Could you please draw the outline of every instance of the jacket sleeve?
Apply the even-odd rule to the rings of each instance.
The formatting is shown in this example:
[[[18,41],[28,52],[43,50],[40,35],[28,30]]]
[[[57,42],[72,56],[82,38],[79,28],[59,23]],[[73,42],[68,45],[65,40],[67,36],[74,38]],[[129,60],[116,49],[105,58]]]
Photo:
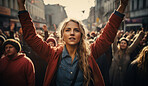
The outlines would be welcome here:
[[[96,59],[102,55],[109,47],[114,41],[115,35],[116,37],[117,29],[119,28],[121,21],[122,23],[122,18],[114,14],[113,13],[110,17],[108,22],[104,28],[104,31],[103,32],[96,40],[91,46],[91,53],[95,59]]]
[[[28,12],[26,12],[24,13],[19,14],[19,17],[18,15],[21,25],[22,25],[23,35],[24,38],[28,45],[41,57],[46,61],[48,62],[49,60],[50,59],[47,57],[51,57],[51,53],[54,53],[52,51],[54,50],[52,49],[51,49],[50,45],[46,45],[48,44],[42,40],[44,39],[42,39],[39,37],[38,37],[35,29],[36,29]]]

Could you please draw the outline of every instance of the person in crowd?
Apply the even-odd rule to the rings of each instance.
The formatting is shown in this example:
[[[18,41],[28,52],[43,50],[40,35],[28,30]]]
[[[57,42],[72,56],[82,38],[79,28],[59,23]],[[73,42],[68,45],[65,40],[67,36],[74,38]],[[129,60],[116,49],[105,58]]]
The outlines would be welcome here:
[[[55,38],[53,37],[48,37],[46,41],[47,43],[48,44],[53,47],[56,47],[57,46],[57,42]]]
[[[96,61],[99,67],[103,77],[105,84],[105,86],[112,86],[110,85],[109,74],[109,70],[112,60],[113,56],[112,58],[112,52],[111,45],[110,47],[104,54],[99,57]]]
[[[118,35],[119,37],[121,33],[122,34],[120,30],[117,34],[117,37],[116,35],[115,40],[112,46],[112,54],[113,56],[111,66],[109,72],[110,82],[112,86],[124,86],[124,80],[127,69],[128,66],[131,61],[130,60],[130,55],[136,47],[142,38],[144,34],[144,32],[142,31],[140,31],[138,36],[137,37],[129,47],[128,43],[128,39],[127,39],[123,37],[119,39],[119,43],[118,40]]]
[[[44,32],[44,41],[46,41],[49,36],[47,26],[45,25],[44,24],[42,28]]]
[[[22,52],[26,54],[26,56],[30,58],[32,61],[34,65],[35,69],[35,86],[43,86],[43,83],[46,69],[47,65],[47,63],[42,59],[41,59],[39,55],[30,48],[23,38],[23,32],[21,27],[19,30],[19,35],[20,33],[19,37],[21,41],[22,48]],[[41,37],[38,33],[38,36],[42,39],[44,38],[42,37]]]
[[[127,72],[126,78],[126,82],[125,86],[148,86],[148,82],[147,84],[148,78],[148,46],[145,46],[142,50],[138,56],[130,65]]]
[[[2,57],[3,53],[3,47],[2,49],[3,42],[7,39],[2,35],[0,35],[0,59]]]
[[[30,16],[28,12],[25,7],[25,0],[16,0],[18,1],[19,13],[19,18],[22,26],[23,32],[23,36],[25,40],[32,49],[42,58],[47,62],[48,62],[48,67],[47,65],[46,73],[43,86],[83,86],[81,85],[88,86],[104,86],[104,82],[100,71],[95,59],[99,58],[109,47],[114,40],[117,31],[124,16],[122,13],[123,13],[127,5],[128,1],[129,0],[120,0],[121,2],[119,7],[111,16],[107,24],[104,29],[103,33],[97,38],[95,42],[90,45],[90,48],[85,41],[86,35],[85,29],[83,24],[79,21],[72,19],[68,19],[61,23],[60,27],[59,28],[61,34],[60,36],[63,41],[63,46],[52,47],[45,42],[36,35],[36,31]]]
[[[13,39],[7,39],[4,43],[3,45],[5,56],[4,58],[0,59],[0,86],[35,86],[35,75],[34,66],[32,62],[25,54],[21,53],[19,53],[21,50],[21,46],[19,42]]]
[[[145,34],[141,41],[139,43],[135,50],[131,53],[131,54],[132,59],[131,57],[132,61],[136,59],[137,57],[137,56],[144,47],[148,45],[148,35],[145,31]]]
[[[14,22],[11,22],[10,25],[6,30],[7,31],[4,31],[5,36],[9,39],[15,39],[15,33],[16,27]]]

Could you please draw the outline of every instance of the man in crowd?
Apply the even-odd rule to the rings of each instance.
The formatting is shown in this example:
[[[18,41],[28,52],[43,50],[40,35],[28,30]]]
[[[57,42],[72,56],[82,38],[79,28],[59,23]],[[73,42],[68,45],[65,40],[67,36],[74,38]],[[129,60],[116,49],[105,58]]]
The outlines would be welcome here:
[[[8,39],[4,42],[3,46],[5,57],[1,59],[0,60],[0,86],[35,86],[35,75],[34,66],[31,60],[27,57],[26,56],[25,54],[19,53],[21,50],[21,46],[19,42],[13,39]]]

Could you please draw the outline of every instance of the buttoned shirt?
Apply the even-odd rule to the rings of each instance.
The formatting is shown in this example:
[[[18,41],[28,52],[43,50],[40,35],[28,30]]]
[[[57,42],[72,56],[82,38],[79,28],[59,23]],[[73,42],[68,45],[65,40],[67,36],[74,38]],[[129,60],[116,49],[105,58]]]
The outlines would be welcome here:
[[[72,60],[71,57],[68,52],[66,48],[66,46],[65,46],[63,51],[62,54],[61,63],[60,61],[59,67],[57,72],[56,83],[57,86],[70,86],[72,82],[73,78],[74,80],[74,74],[75,76],[76,69],[78,62],[78,55],[76,54],[72,63],[71,60]],[[82,86],[83,84],[83,72],[79,69],[77,78],[76,79],[75,85],[73,86]]]

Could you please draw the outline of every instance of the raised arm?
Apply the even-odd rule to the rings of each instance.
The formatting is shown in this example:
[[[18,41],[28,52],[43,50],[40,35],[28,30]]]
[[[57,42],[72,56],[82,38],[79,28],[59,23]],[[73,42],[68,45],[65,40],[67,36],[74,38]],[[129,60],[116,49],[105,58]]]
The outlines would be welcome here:
[[[139,43],[141,39],[142,41],[143,35],[144,37],[144,32],[142,31],[140,31],[138,35],[134,40],[131,45],[130,45],[128,49],[129,53],[133,52],[133,51],[137,46]]]
[[[112,51],[114,54],[117,50],[118,49],[117,46],[118,39],[121,38],[121,37],[123,33],[123,31],[118,31],[116,36],[112,45]]]
[[[26,10],[25,5],[25,1],[27,0],[17,0],[18,4],[19,11],[22,11]]]
[[[25,0],[17,0],[18,2],[19,12],[19,16],[20,22],[22,26],[23,34],[23,36],[28,45],[41,57],[47,61],[49,61],[49,58],[46,58],[51,56],[51,52],[53,55],[53,49],[51,49],[51,47],[47,45],[47,43],[43,41],[40,37],[38,37],[36,32],[36,28],[35,28],[31,18],[29,14],[26,10],[25,5]]]
[[[128,0],[120,0],[120,4],[118,8],[115,12],[116,13],[113,13],[110,17],[108,22],[105,27],[103,32],[91,46],[91,51],[93,52],[91,52],[94,58],[96,59],[102,55],[109,47],[114,41],[115,35],[116,37],[117,29],[119,28],[120,24],[122,21],[124,15],[122,13],[124,12],[128,2]]]
[[[44,41],[46,41],[49,36],[47,26],[45,25],[44,24],[42,28],[44,31],[44,36],[45,34],[44,38]]]
[[[121,13],[124,13],[125,10],[127,5],[128,5],[128,1],[130,0],[120,0],[120,4],[117,10],[115,10]]]

